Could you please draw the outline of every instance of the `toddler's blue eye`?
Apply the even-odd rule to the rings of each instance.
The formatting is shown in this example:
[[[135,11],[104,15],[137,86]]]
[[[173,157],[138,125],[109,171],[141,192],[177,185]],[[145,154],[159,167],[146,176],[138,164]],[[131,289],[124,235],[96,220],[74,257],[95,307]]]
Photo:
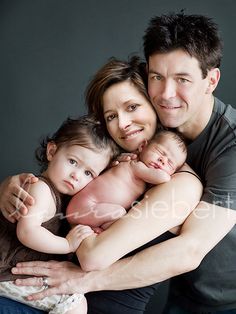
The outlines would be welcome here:
[[[76,160],[72,159],[69,159],[69,163],[73,165],[76,165],[77,164]]]
[[[91,171],[86,170],[85,173],[86,176],[92,176],[92,175]]]

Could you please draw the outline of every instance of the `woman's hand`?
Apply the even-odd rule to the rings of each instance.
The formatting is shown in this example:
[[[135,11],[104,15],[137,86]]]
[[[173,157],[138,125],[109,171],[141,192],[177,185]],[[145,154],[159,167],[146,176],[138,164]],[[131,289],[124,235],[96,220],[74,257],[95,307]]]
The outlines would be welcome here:
[[[70,252],[75,252],[78,248],[83,240],[92,234],[94,234],[94,232],[89,226],[83,225],[78,225],[76,226],[70,230],[71,231],[67,234],[66,238],[69,244],[70,250]]]
[[[0,208],[5,218],[11,222],[15,222],[19,219],[21,215],[25,215],[28,211],[27,206],[33,205],[34,199],[28,194],[27,189],[28,185],[37,182],[39,178],[37,178],[32,174],[23,173],[23,174],[18,175],[6,178],[0,185]]]
[[[136,153],[124,153],[120,154],[119,156],[117,156],[116,160],[113,161],[111,165],[114,166],[118,165],[121,162],[126,162],[132,160],[136,160],[138,156]]]
[[[12,274],[20,274],[31,275],[35,277],[23,279],[17,279],[15,282],[16,285],[21,286],[35,286],[44,287],[43,278],[46,277],[47,279],[48,288],[41,291],[32,295],[28,296],[27,300],[39,300],[51,295],[60,294],[86,293],[90,291],[87,284],[89,280],[86,280],[85,276],[90,275],[83,271],[82,271],[80,267],[70,262],[63,262],[53,261],[45,262],[39,261],[30,262],[18,263],[17,266],[12,269]]]

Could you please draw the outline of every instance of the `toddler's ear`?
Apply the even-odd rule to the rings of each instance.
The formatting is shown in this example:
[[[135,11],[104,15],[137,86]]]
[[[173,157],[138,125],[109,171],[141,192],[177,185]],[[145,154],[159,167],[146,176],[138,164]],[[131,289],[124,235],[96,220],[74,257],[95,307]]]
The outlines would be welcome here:
[[[47,152],[47,157],[48,161],[51,161],[56,152],[57,148],[56,144],[53,142],[48,142],[47,146],[47,150],[46,154]]]
[[[139,153],[141,153],[145,146],[146,147],[148,143],[148,141],[146,140],[147,139],[143,140],[143,142],[139,145],[138,150]]]

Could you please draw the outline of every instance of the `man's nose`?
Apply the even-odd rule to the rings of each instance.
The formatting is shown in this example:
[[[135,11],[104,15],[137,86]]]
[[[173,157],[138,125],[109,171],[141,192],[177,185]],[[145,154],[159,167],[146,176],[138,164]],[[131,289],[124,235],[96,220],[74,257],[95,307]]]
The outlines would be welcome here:
[[[162,94],[162,98],[167,100],[176,96],[176,86],[174,82],[172,82],[168,81],[170,82],[165,82],[165,84],[163,86]]]

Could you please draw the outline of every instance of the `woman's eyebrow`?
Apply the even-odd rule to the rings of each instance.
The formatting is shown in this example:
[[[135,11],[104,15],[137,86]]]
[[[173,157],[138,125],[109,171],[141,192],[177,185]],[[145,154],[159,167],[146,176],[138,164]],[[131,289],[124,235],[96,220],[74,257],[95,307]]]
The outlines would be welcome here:
[[[110,109],[107,110],[102,113],[105,114],[113,111]]]

